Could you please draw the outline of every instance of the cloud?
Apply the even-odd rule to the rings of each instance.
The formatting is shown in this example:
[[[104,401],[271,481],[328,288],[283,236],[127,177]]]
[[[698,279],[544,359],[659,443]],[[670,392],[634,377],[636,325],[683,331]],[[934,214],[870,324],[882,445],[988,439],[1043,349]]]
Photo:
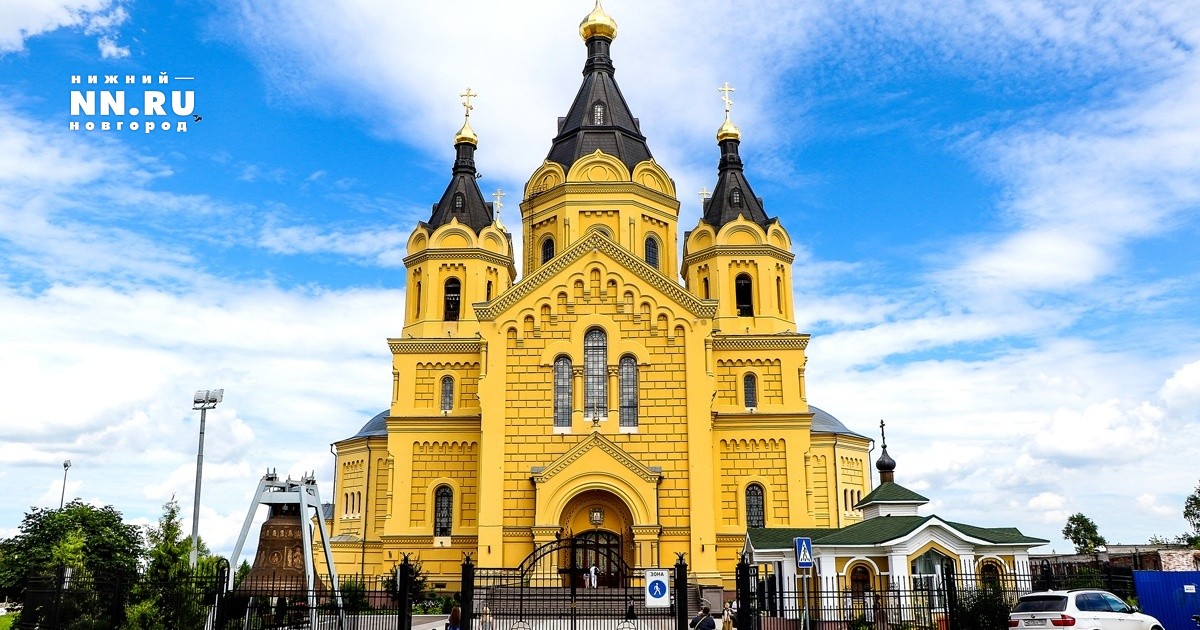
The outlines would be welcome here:
[[[103,57],[128,55],[128,49],[117,49],[114,37],[118,27],[130,17],[118,0],[82,0],[51,2],[36,0],[9,0],[3,9],[3,18],[0,22],[0,55],[23,51],[26,39],[64,28],[74,28],[83,27],[87,35],[101,35],[99,47]]]

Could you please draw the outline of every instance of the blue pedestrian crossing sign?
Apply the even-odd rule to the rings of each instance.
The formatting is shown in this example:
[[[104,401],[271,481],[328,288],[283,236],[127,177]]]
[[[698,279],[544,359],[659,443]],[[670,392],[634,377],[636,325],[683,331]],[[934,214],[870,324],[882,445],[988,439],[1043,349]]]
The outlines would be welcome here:
[[[795,546],[797,569],[813,569],[814,563],[811,538],[805,537],[795,537],[794,542]]]
[[[670,595],[669,580],[670,570],[666,569],[647,569],[645,572],[645,607],[670,607]]]

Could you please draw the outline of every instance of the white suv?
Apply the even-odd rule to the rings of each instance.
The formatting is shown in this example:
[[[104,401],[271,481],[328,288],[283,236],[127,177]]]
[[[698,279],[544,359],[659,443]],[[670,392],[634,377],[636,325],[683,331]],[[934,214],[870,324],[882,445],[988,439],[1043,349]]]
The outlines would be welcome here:
[[[1020,598],[1009,616],[1008,628],[1040,628],[1048,630],[1063,627],[1070,627],[1079,630],[1163,630],[1162,624],[1153,617],[1139,612],[1111,593],[1101,590],[1087,589],[1064,591],[1050,591],[1028,594]]]

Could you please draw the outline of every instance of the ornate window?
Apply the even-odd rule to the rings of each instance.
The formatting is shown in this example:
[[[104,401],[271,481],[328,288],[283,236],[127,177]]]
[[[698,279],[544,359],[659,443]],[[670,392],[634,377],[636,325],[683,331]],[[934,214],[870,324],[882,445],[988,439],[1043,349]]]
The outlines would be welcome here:
[[[620,427],[638,427],[638,377],[636,361],[632,356],[625,356],[620,360],[619,369],[620,395]]]
[[[572,367],[570,359],[564,356],[559,356],[554,363],[554,427],[571,427],[572,402]]]
[[[734,206],[740,206],[742,203],[742,191],[738,188],[733,188],[730,194],[730,203]]]
[[[757,401],[757,379],[755,374],[751,373],[747,373],[743,378],[744,406],[748,408],[755,408],[758,406]]]
[[[759,483],[753,483],[747,486],[745,493],[745,503],[747,528],[761,528],[765,527],[764,497],[764,489]]]
[[[752,296],[753,290],[753,282],[748,274],[739,274],[735,280],[735,298],[738,317],[754,317],[754,312]]]
[[[645,241],[645,262],[656,269],[659,269],[659,245],[657,240],[652,236],[648,236]]]
[[[445,412],[453,409],[453,403],[454,381],[453,377],[446,375],[441,380],[441,390],[440,409]]]
[[[541,248],[541,262],[544,264],[553,258],[555,254],[555,246],[553,238],[547,238],[543,240]]]
[[[603,418],[607,416],[608,409],[607,374],[607,343],[606,334],[602,329],[594,328],[586,333],[584,343],[585,398],[584,413],[584,418]]]
[[[592,118],[592,125],[605,125],[605,111],[603,103],[596,103],[593,105]]]
[[[444,288],[444,321],[458,321],[460,312],[461,282],[456,278],[451,278],[446,281]]]
[[[465,202],[464,197],[461,193],[456,193],[453,198],[453,212],[459,212],[463,211],[464,206]]]
[[[453,490],[447,485],[439,485],[435,491],[434,522],[434,536],[451,536],[453,517]]]

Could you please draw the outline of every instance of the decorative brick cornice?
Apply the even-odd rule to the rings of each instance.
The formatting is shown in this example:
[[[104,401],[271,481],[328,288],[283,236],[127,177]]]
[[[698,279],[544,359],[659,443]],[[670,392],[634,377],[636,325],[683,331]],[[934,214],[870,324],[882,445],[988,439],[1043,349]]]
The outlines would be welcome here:
[[[662,473],[656,470],[652,470],[635,459],[619,446],[598,432],[593,432],[541,471],[534,474],[532,478],[535,483],[541,484],[567,468],[571,464],[593,448],[600,448],[635,474],[647,482],[658,483],[662,477]]]
[[[482,350],[483,341],[479,339],[464,340],[460,339],[448,339],[418,338],[410,339],[390,338],[388,341],[392,354],[455,354],[478,353]]]
[[[716,317],[716,302],[701,300],[625,249],[596,230],[572,245],[564,252],[485,306],[475,306],[476,317],[482,321],[494,321],[501,314],[516,304],[519,300],[540,289],[554,277],[593,250],[603,253],[634,273],[638,277],[683,307],[695,317],[710,319]]]
[[[509,269],[515,269],[512,258],[482,249],[472,248],[457,248],[449,249],[429,248],[403,258],[403,264],[408,268],[430,261],[456,261],[466,259],[482,260]]]
[[[766,256],[778,259],[788,264],[794,262],[795,254],[791,252],[772,245],[718,245],[705,248],[697,252],[686,255],[682,262],[684,268],[719,257],[753,258]]]
[[[714,351],[751,351],[805,349],[809,343],[810,334],[787,333],[785,334],[741,336],[719,336],[714,338],[713,347]]]

